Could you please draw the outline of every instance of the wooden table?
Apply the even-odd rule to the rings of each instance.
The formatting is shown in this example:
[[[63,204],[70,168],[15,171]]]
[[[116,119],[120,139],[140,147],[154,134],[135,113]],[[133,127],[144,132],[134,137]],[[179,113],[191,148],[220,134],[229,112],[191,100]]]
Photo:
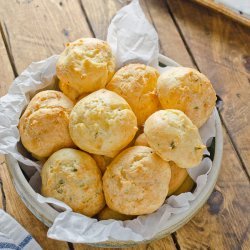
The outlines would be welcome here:
[[[250,249],[250,212],[249,208],[250,200],[249,178],[250,166],[250,61],[250,30],[217,13],[186,0],[148,0],[142,2],[145,13],[157,30],[160,40],[161,52],[185,66],[196,67],[210,78],[218,94],[223,100],[224,104],[220,114],[224,129],[224,153],[221,173],[214,191],[206,204],[192,220],[182,228],[168,237],[150,244],[137,246],[133,250],[156,249]],[[115,0],[25,0],[0,0],[0,94],[4,95],[13,79],[25,69],[31,62],[40,60],[62,51],[66,42],[82,37],[94,36],[105,40],[108,25],[112,17],[121,6],[120,2]],[[15,190],[7,172],[4,157],[0,157],[0,207],[9,213],[32,234],[44,249],[96,249],[89,246],[80,244],[71,244],[46,238],[47,228],[29,212],[20,199]]]

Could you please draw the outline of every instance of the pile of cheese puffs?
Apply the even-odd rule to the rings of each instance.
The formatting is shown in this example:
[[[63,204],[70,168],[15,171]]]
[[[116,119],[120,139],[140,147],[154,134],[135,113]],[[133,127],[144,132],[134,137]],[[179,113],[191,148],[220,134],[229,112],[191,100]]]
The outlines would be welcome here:
[[[174,194],[190,191],[194,184],[186,169],[199,165],[203,156],[203,152],[206,147],[202,142],[198,129],[206,122],[215,107],[216,95],[212,85],[206,76],[194,69],[183,67],[168,67],[164,73],[160,74],[156,68],[139,63],[129,64],[117,70],[114,56],[110,47],[107,42],[93,38],[82,38],[66,45],[56,64],[56,72],[58,79],[59,90],[49,90],[41,91],[33,97],[20,119],[19,130],[23,146],[31,153],[33,157],[44,162],[41,172],[42,183],[41,194],[47,197],[52,197],[64,202],[71,207],[74,211],[90,217],[96,216],[101,220],[111,219],[124,220],[132,219],[139,215],[143,215],[152,213],[161,207],[167,197]]]

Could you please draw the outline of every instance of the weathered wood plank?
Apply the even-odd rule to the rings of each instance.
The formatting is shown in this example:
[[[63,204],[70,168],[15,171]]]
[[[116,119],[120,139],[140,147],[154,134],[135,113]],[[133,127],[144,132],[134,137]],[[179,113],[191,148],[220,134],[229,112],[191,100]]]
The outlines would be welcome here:
[[[151,19],[158,33],[160,42],[161,53],[171,58],[177,62],[184,66],[191,67],[195,67],[191,59],[187,50],[183,49],[180,54],[179,48],[186,48],[185,45],[180,35],[178,30],[175,25],[168,10],[167,6],[164,0],[144,0],[144,2],[147,7],[147,9],[150,14]]]
[[[123,5],[121,2],[113,0],[107,0],[103,1],[95,0],[81,0],[82,5],[88,19],[91,25],[95,37],[101,39],[106,40],[107,32],[109,24],[112,18],[115,14],[125,3]]]
[[[249,215],[250,211],[249,205],[250,201],[250,191],[248,179],[240,166],[240,161],[234,153],[233,147],[229,140],[229,139],[224,129],[224,153],[222,163],[222,169],[216,187],[205,206],[201,210],[192,220],[192,221],[177,231],[176,238],[183,249],[242,249],[241,246],[250,246],[250,240],[249,236],[250,232]]]
[[[14,79],[14,75],[10,64],[5,46],[2,38],[0,33],[0,36],[0,83],[0,96],[4,95],[7,91],[9,86],[9,82],[10,82]],[[4,209],[5,210],[6,201],[4,192],[3,183],[4,181],[0,174],[0,209]],[[3,166],[5,161],[3,155],[0,154],[0,170]],[[1,27],[1,22],[0,24],[0,29]]]
[[[14,62],[18,73],[22,72],[30,63],[36,61],[44,59],[54,54],[59,53],[62,51],[66,42],[75,40],[75,39],[86,36],[88,37],[92,36],[85,18],[82,12],[79,2],[76,0],[71,1],[61,0],[37,1],[39,0],[29,1],[21,1],[9,0],[11,1],[0,0],[0,14],[2,21],[2,25],[5,36],[14,59]]]
[[[7,91],[9,86],[9,83],[14,79],[14,75],[9,61],[7,52],[1,34],[0,35],[0,66],[0,96],[1,96],[8,92]],[[0,30],[1,28],[1,22],[0,24]]]
[[[250,30],[240,24],[236,23],[220,14],[189,1],[178,0],[174,1],[170,0],[168,3],[182,33],[193,55],[200,70],[208,76],[213,83],[217,93],[221,96],[224,102],[224,106],[221,115],[232,139],[249,174],[250,170],[250,143],[249,145],[250,137],[249,131],[250,129],[250,104],[249,100],[250,92],[249,84],[250,78]]]
[[[212,0],[192,0],[194,1],[205,6],[210,8],[223,14],[228,16],[228,17],[233,19],[238,22],[247,26],[250,27],[250,20],[246,17],[243,15],[242,15],[237,11],[230,8],[221,3],[216,2]]]
[[[67,249],[68,247],[67,243],[57,241],[53,240],[47,238],[47,228],[37,219],[31,213],[25,206],[21,200],[16,192],[9,175],[5,161],[4,156],[0,154],[0,208],[3,208],[21,224],[38,242],[45,249]],[[1,53],[0,62],[0,96],[6,94],[9,84],[13,79],[14,76],[8,59],[6,50],[1,35],[0,37],[0,55]]]

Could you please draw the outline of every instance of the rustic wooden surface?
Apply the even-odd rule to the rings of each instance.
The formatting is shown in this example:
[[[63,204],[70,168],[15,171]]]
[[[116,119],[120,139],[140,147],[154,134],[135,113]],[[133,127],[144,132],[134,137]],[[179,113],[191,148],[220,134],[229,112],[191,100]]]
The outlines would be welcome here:
[[[210,0],[192,0],[207,7],[211,8],[216,11],[218,11],[223,14],[229,17],[230,18],[234,19],[234,20],[243,24],[249,27],[250,27],[250,20],[246,17],[235,11],[228,7],[223,4],[216,2],[218,1]]]
[[[185,226],[170,236],[158,241],[145,245],[134,247],[135,250],[157,249],[250,249],[249,207],[250,201],[249,177],[250,167],[250,90],[249,86],[250,78],[250,30],[216,12],[205,8],[187,0],[141,0],[146,15],[155,27],[159,35],[161,52],[177,61],[184,66],[196,67],[210,78],[217,92],[222,98],[224,102],[223,108],[220,112],[223,124],[224,138],[224,153],[221,173],[215,189],[208,201],[198,214]],[[7,91],[9,85],[14,78],[33,61],[41,60],[55,53],[60,53],[65,43],[87,35],[105,39],[109,22],[117,10],[123,5],[117,0],[40,0],[0,0],[0,95],[4,95]],[[15,191],[8,174],[4,158],[0,156],[0,207],[15,217],[17,221],[25,227],[41,245],[45,249],[97,249],[83,244],[70,244],[53,240],[46,238],[47,228],[31,214],[24,205]]]

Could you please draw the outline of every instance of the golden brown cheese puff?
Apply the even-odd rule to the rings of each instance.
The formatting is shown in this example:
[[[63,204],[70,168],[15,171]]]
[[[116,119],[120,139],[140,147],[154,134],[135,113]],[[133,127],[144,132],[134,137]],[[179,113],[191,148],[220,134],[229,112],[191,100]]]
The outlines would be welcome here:
[[[206,148],[203,144],[200,137],[198,129],[191,121],[182,111],[178,110],[170,109],[157,111],[149,117],[145,123],[144,130],[147,140],[150,146],[160,157],[166,161],[172,161],[176,163],[179,167],[184,168],[189,168],[197,166],[201,162],[204,148]]]
[[[85,215],[91,217],[98,213],[105,205],[105,201],[102,188],[102,184],[101,173],[94,160],[88,154],[78,150],[68,148],[62,149],[54,153],[46,162],[43,167],[41,172],[42,184],[41,194],[47,197],[52,197],[64,202],[71,207],[74,212],[77,212]]]
[[[172,67],[161,75],[158,79],[157,88],[157,93],[161,104],[164,109],[177,109],[183,111],[191,120],[195,125],[199,128],[205,123],[211,114],[215,106],[216,98],[216,94],[211,83],[207,77],[201,73],[196,70],[191,68],[179,67]]]
[[[83,38],[67,44],[65,49],[60,56],[57,63],[56,68],[57,75],[61,82],[59,86],[62,91],[69,97],[73,100],[75,100],[84,93],[92,92],[105,87],[112,77],[115,71],[115,61],[110,47],[107,42],[94,38]]]
[[[146,137],[144,133],[140,134],[136,139],[134,145],[137,146],[145,146],[149,147],[149,145]]]
[[[73,109],[70,116],[70,135],[77,146],[83,150],[93,154],[97,154],[112,157],[115,155],[131,141],[135,135],[137,130],[137,121],[135,115],[126,101],[121,97],[115,93],[105,89],[103,89],[92,93],[80,100]]]
[[[168,192],[168,185],[171,175],[171,171],[168,163],[164,161],[148,147],[140,146],[135,146],[125,150],[116,157],[107,168],[107,169],[103,177],[103,186],[106,202],[111,209],[123,214],[132,215],[137,215],[148,214],[154,212],[163,204]]]
[[[184,182],[188,175],[187,169],[178,167],[175,163],[170,161],[169,163],[171,170],[171,177],[170,181],[169,186],[168,196],[172,195],[173,193],[177,191]]]
[[[104,208],[97,216],[99,220],[107,220],[111,219],[124,221],[126,220],[130,220],[135,218],[135,216],[122,214],[115,211],[106,206]]]
[[[174,195],[178,195],[182,193],[189,192],[191,192],[194,186],[195,186],[195,182],[193,181],[189,175],[188,175],[186,179],[185,179],[183,183],[174,193]]]
[[[105,173],[107,166],[111,163],[112,159],[112,158],[102,155],[100,155],[92,154],[92,158],[93,157],[102,173],[103,174]]]
[[[153,113],[159,109],[159,101],[156,94],[156,86],[159,75],[158,71],[152,67],[141,64],[130,64],[125,66],[116,72],[111,81],[107,84],[106,88],[110,90],[115,92],[124,98],[129,104],[137,117],[138,121],[138,126],[143,125],[146,119]]]
[[[58,91],[51,90],[47,90],[37,93],[32,99],[20,119],[19,126],[19,130],[21,138],[22,143],[27,150],[32,153],[32,155],[38,159],[49,157],[53,153],[58,150],[62,148],[75,146],[69,134],[69,116],[74,104],[71,100],[62,93]]]
[[[188,175],[187,170],[183,168],[178,167],[175,163],[170,161],[169,163],[171,170],[171,177],[170,181],[169,186],[168,196],[172,195],[183,183]],[[135,146],[149,146],[147,139],[144,133],[143,133],[139,135],[135,141]]]

